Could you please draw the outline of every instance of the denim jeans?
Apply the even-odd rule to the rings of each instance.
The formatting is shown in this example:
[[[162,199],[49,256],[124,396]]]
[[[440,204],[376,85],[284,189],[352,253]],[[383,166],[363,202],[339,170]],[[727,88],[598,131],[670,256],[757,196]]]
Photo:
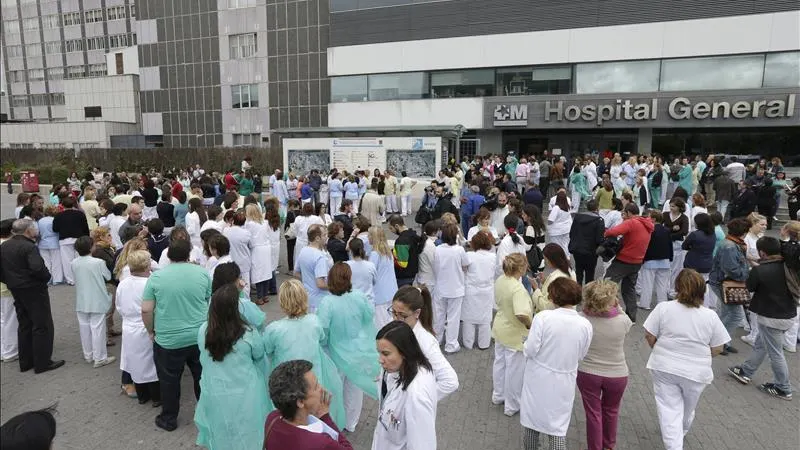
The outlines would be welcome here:
[[[636,322],[638,306],[638,299],[635,288],[642,264],[630,264],[614,259],[605,274],[605,278],[621,285],[621,295],[626,314],[628,315],[632,322]]]
[[[162,411],[157,419],[164,423],[177,427],[177,419],[180,407],[181,379],[184,370],[184,366],[188,366],[194,381],[194,393],[197,400],[200,395],[200,381],[202,369],[199,359],[200,352],[198,345],[192,345],[187,347],[175,349],[166,349],[154,342],[153,346],[155,363],[160,384]]]
[[[270,295],[277,295],[277,277],[278,273],[277,270],[273,272],[272,276],[273,275],[271,279],[266,281],[267,285],[267,294]]]
[[[742,305],[729,305],[724,303],[722,293],[720,287],[708,284],[709,286],[717,297],[718,301],[717,310],[719,316],[729,335],[733,338],[735,337],[735,331],[745,318],[744,310]],[[729,343],[726,347],[731,347]]]
[[[784,330],[780,330],[768,327],[759,323],[758,325],[759,331],[752,352],[748,358],[741,366],[744,376],[751,377],[760,366],[766,356],[770,359],[771,365],[775,380],[775,386],[788,393],[792,393],[789,377],[788,367],[783,350]]]

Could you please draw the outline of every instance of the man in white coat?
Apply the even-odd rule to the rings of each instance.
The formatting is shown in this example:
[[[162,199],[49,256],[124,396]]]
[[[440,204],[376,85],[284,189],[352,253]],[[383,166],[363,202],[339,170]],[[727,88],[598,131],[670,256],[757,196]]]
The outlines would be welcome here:
[[[364,216],[374,225],[379,225],[381,222],[381,218],[385,210],[384,203],[381,198],[377,193],[377,186],[378,182],[375,178],[372,182],[370,187],[361,199],[360,214]]]
[[[387,214],[394,214],[399,213],[397,198],[397,179],[391,170],[385,170],[385,185],[384,190],[386,205],[385,210]]]
[[[497,194],[497,206],[495,210],[491,211],[491,226],[497,231],[499,239],[502,239],[507,233],[504,223],[505,218],[509,213],[509,208],[507,204],[507,198],[506,194],[501,192],[502,193]]]
[[[591,156],[587,154],[585,158],[586,162],[581,171],[586,178],[587,182],[587,187],[590,193],[593,192],[598,183],[597,174],[597,168]]]
[[[131,275],[120,282],[116,292],[116,308],[122,318],[122,343],[120,369],[129,373],[134,383],[139,404],[143,404],[152,399],[154,408],[160,405],[160,388],[153,355],[153,344],[148,334],[142,319],[141,307],[144,289],[151,272],[150,253],[144,250],[138,250],[128,255],[128,266],[131,271]]]

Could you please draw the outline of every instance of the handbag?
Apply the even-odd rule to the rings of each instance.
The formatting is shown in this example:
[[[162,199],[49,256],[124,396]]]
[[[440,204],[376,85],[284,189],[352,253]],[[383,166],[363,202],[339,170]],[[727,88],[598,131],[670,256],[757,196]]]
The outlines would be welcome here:
[[[297,236],[296,231],[296,226],[294,222],[292,222],[287,229],[284,234],[284,236],[287,240],[292,239],[296,239]]]
[[[722,299],[725,304],[732,305],[744,305],[750,302],[750,294],[746,286],[745,282],[730,280],[724,280],[722,283]]]

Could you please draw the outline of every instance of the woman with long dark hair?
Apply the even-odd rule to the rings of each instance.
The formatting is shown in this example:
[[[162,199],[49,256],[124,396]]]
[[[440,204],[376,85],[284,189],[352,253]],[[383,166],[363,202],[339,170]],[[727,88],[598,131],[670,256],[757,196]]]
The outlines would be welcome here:
[[[534,309],[537,313],[541,311],[555,309],[556,307],[549,295],[549,287],[557,278],[569,278],[576,281],[576,275],[570,265],[569,258],[560,246],[553,243],[549,243],[544,247],[543,252],[546,270],[552,269],[546,278],[543,277],[544,272],[540,273],[538,277],[530,279],[533,290],[532,298]]]
[[[200,327],[198,334],[198,346],[201,350],[200,359],[204,375],[200,381],[202,393],[197,405],[194,418],[198,431],[197,444],[209,449],[246,448],[261,448],[264,440],[264,419],[273,406],[268,398],[263,370],[265,351],[258,332],[244,321],[239,312],[239,289],[235,284],[229,283],[217,289],[211,297],[207,322]]]
[[[239,310],[242,317],[247,324],[258,331],[263,331],[266,324],[266,314],[254,303],[242,294],[244,283],[241,278],[241,272],[238,266],[233,261],[216,265],[212,279],[212,293],[226,284],[235,284],[239,290]]]
[[[422,351],[410,326],[403,321],[393,321],[382,328],[376,335],[376,342],[382,369],[380,379],[380,403],[377,422],[373,438],[372,450],[397,449],[416,449],[423,450],[436,448],[436,428],[435,423],[438,398],[437,388],[431,365]]]
[[[202,249],[202,243],[200,235],[202,225],[206,222],[207,218],[205,208],[202,203],[202,199],[195,197],[188,201],[189,212],[185,218],[186,229],[189,233],[192,246],[196,248]]]
[[[572,217],[570,213],[570,207],[568,202],[566,193],[562,191],[556,195],[555,207],[550,210],[548,217],[548,228],[547,232],[549,237],[549,241],[558,245],[562,248],[565,254],[569,254],[569,234],[572,224]]]
[[[501,276],[503,273],[502,265],[505,257],[513,253],[518,253],[524,255],[532,248],[532,244],[526,243],[522,236],[517,234],[516,229],[519,218],[516,214],[510,213],[504,219],[504,225],[506,233],[497,248],[495,271],[495,278]]]
[[[267,287],[268,295],[277,295],[277,268],[279,263],[280,255],[281,238],[280,207],[278,200],[274,197],[270,197],[264,203],[264,208],[265,212],[264,216],[267,226],[267,235],[270,247],[272,267],[271,265],[272,276],[267,282]]]

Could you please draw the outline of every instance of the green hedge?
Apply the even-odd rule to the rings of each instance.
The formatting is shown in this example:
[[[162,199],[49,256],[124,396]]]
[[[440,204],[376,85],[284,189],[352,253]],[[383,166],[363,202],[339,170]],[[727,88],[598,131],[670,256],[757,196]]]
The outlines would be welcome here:
[[[16,182],[20,182],[20,171],[36,171],[39,175],[39,183],[44,184],[63,183],[72,171],[78,172],[81,177],[95,165],[105,172],[119,171],[140,172],[154,168],[161,173],[198,164],[207,171],[222,171],[232,168],[238,169],[243,158],[250,155],[254,167],[263,174],[271,173],[274,169],[282,166],[282,150],[278,148],[238,148],[168,148],[104,149],[98,148],[81,150],[77,153],[71,149],[16,149],[4,148],[0,149],[0,157],[3,172],[12,171]]]

